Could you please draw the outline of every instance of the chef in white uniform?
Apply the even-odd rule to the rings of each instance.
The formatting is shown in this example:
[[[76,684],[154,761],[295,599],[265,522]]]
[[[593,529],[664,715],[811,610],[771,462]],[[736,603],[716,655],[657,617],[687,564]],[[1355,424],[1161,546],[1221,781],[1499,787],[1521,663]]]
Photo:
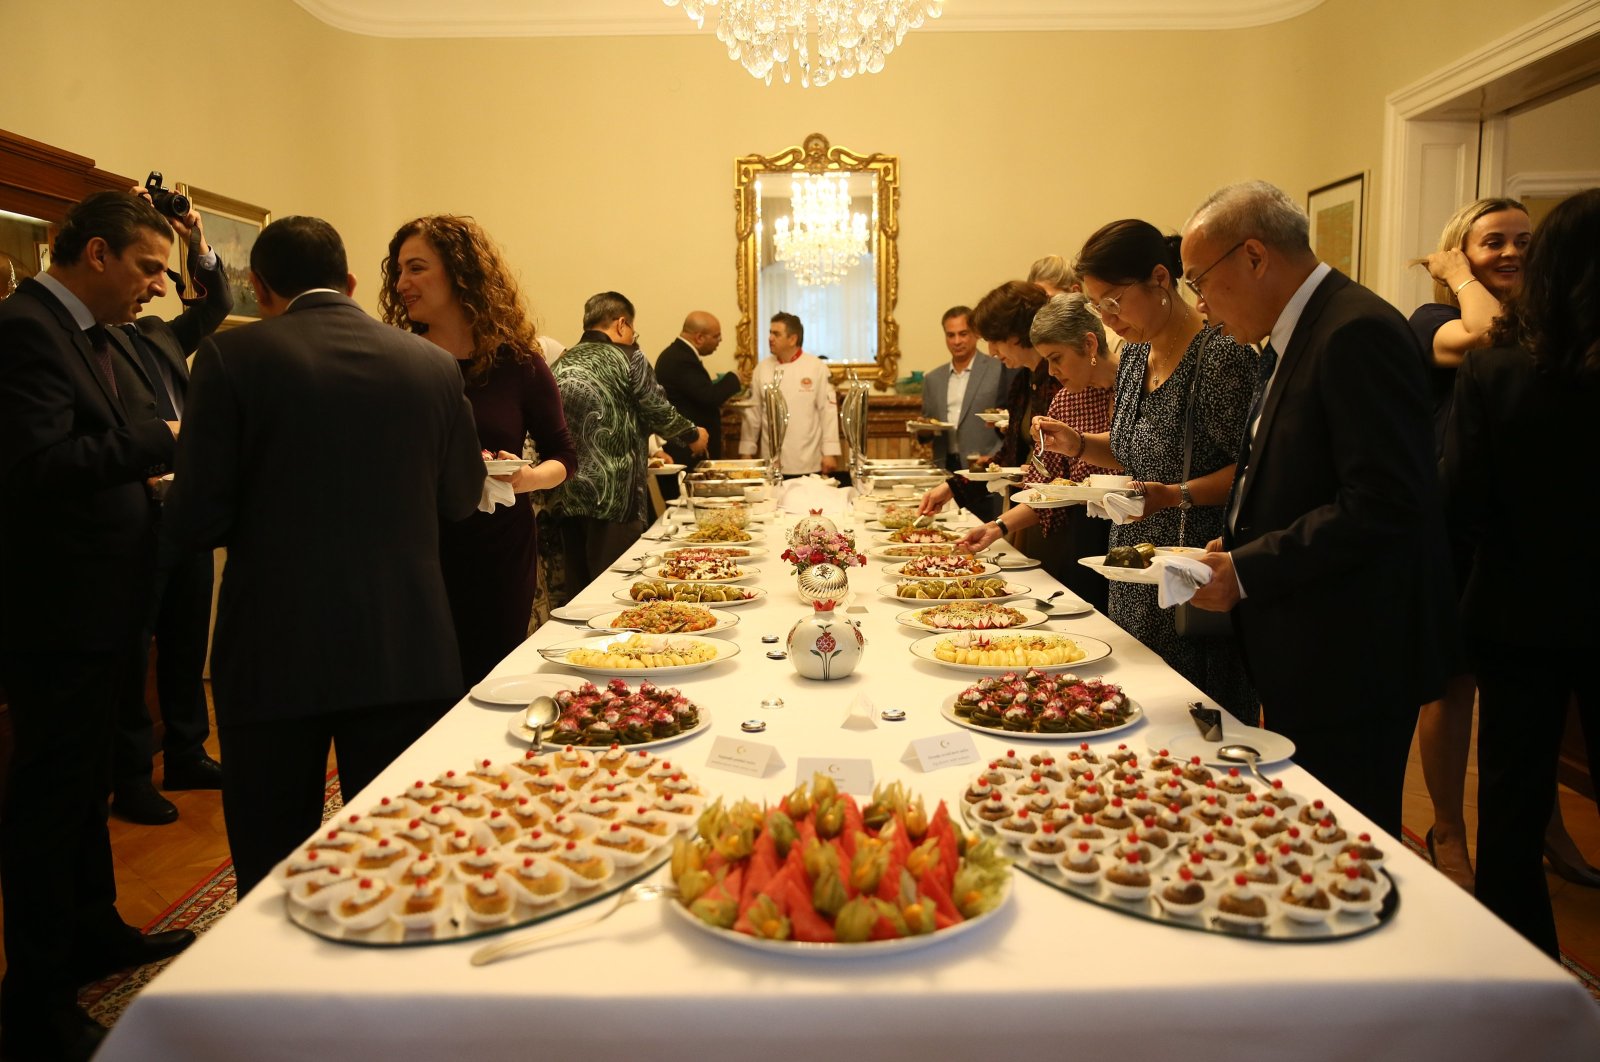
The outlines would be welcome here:
[[[788,406],[789,419],[779,460],[780,472],[786,476],[833,472],[839,467],[840,446],[836,394],[831,384],[828,369],[820,359],[803,351],[803,324],[796,315],[781,312],[773,316],[769,333],[770,357],[759,362],[753,373],[750,390],[755,401],[743,411],[739,452],[746,456],[770,456],[771,444],[765,428],[762,389],[781,371],[781,389]]]

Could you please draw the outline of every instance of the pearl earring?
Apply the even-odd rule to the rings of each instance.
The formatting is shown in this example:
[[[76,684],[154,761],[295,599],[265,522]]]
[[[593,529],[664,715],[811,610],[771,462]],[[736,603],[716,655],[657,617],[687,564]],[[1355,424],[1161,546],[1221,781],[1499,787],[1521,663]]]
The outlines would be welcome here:
[[[1161,300],[1161,306],[1168,306],[1168,298],[1164,294]]]

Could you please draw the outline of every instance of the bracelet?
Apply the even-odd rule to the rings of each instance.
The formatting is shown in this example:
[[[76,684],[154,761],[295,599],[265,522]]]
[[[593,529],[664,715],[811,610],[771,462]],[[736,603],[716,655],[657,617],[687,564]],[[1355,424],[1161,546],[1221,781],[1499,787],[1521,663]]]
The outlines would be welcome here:
[[[1474,283],[1480,283],[1476,277],[1471,277],[1459,286],[1453,289],[1453,294],[1458,297],[1461,291],[1466,287]]]
[[[1074,460],[1080,459],[1086,450],[1087,442],[1086,436],[1081,431],[1077,431],[1079,438],[1079,446],[1076,452],[1067,456]]]

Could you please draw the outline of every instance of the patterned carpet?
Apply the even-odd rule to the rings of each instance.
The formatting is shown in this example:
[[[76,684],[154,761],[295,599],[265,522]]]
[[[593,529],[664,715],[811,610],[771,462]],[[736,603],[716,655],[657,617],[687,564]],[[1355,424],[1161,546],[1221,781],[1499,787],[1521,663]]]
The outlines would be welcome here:
[[[232,860],[224,862],[191,889],[159,917],[142,928],[146,932],[186,928],[202,934],[236,903],[235,880]],[[95,1020],[108,1027],[117,1020],[134,997],[163,970],[170,960],[118,973],[84,988],[79,995],[79,1002]],[[342,807],[336,773],[330,773],[326,782],[324,822]]]
[[[233,906],[235,880],[231,861],[226,861],[200,882],[161,916],[144,928],[146,932],[189,927],[201,934]],[[113,975],[86,988],[80,993],[79,1001],[97,1021],[108,1026],[114,1023],[135,995],[166,967],[164,962]],[[1563,951],[1562,963],[1600,1005],[1600,974],[1584,959]],[[329,774],[323,820],[338,812],[341,805],[336,775]],[[1408,828],[1404,832],[1403,843],[1422,859],[1428,859],[1423,839]]]

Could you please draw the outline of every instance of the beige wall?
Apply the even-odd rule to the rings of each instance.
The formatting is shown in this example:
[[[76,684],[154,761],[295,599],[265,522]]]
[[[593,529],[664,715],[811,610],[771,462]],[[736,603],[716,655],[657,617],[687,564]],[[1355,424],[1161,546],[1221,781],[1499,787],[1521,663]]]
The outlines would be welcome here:
[[[896,153],[902,158],[901,300],[903,370],[933,367],[944,355],[937,317],[951,302],[972,301],[1046,252],[1071,253],[1102,222],[1131,214],[1173,229],[1215,185],[1258,175],[1296,192],[1381,165],[1383,97],[1557,5],[1484,0],[1330,0],[1301,18],[1258,29],[1207,33],[913,34],[881,74],[812,91],[756,83],[706,37],[414,41],[366,38],[327,28],[288,0],[213,0],[186,10],[185,46],[134,11],[109,30],[92,0],[0,0],[0,25],[36,46],[8,49],[10,97],[0,103],[0,126],[96,158],[103,167],[141,176],[147,168],[286,213],[323,214],[344,232],[367,305],[375,305],[376,265],[395,226],[418,212],[471,212],[504,243],[548,332],[570,343],[585,296],[613,286],[634,298],[651,353],[666,344],[687,308],[704,307],[721,316],[727,341],[710,365],[731,368],[735,311],[730,162],[738,154],[779,151],[815,129],[848,148]],[[72,58],[86,39],[148,61]]]

